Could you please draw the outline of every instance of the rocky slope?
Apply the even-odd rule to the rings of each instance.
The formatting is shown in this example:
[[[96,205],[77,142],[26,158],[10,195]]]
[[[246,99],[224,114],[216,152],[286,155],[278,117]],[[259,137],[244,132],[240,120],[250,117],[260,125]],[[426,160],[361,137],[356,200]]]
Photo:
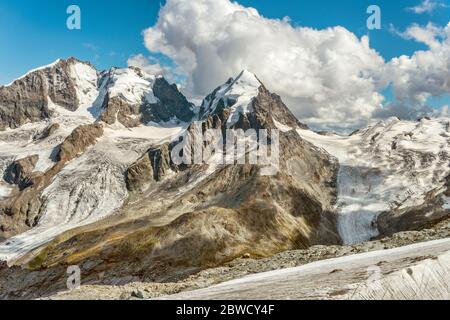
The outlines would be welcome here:
[[[134,282],[118,285],[101,285],[95,282],[84,285],[77,290],[68,290],[44,299],[81,300],[126,299],[148,299],[161,297],[199,289],[205,289],[221,283],[270,271],[274,274],[281,270],[302,266],[323,260],[362,254],[368,252],[379,251],[377,256],[382,257],[382,251],[407,246],[418,243],[425,243],[450,237],[450,221],[446,220],[429,229],[418,231],[410,231],[397,233],[393,236],[349,246],[313,246],[307,249],[297,250],[288,250],[270,257],[259,259],[252,258],[247,254],[230,262],[214,268],[206,269],[182,279],[175,277],[164,282]],[[386,289],[390,287],[391,278],[386,270],[382,270],[381,276],[388,275],[381,286],[375,286],[376,291],[367,292],[365,282],[372,276],[377,264],[372,262],[361,271],[362,278],[347,277],[352,281],[359,281],[359,292],[353,287],[351,292],[335,279],[323,283],[333,286],[318,293],[322,299],[366,299],[375,293],[379,294],[378,299],[406,299],[405,294],[397,288],[389,293]],[[406,271],[408,267],[420,264],[430,258],[424,251],[414,252],[416,258],[411,260],[408,255],[407,264],[395,262],[390,265],[391,270],[395,268],[398,275],[400,270]],[[317,293],[322,285],[315,281],[316,286],[311,286],[303,292],[303,299],[318,298]],[[423,288],[428,288],[434,279],[431,272],[427,273],[419,272],[418,281],[423,275],[425,281],[421,282]],[[406,276],[402,281],[396,280],[397,287],[402,287],[408,290],[411,283]],[[299,291],[306,283],[315,283],[305,278],[304,282],[296,282],[291,289]],[[413,299],[423,298],[431,291],[415,290]],[[291,299],[291,290],[279,291],[279,298],[286,299]],[[343,269],[334,268],[331,274],[325,272],[325,277],[340,276]],[[417,258],[417,254],[422,255],[421,259]],[[438,290],[434,294],[441,294]],[[384,262],[382,267],[386,267]],[[266,292],[270,294],[270,290]]]

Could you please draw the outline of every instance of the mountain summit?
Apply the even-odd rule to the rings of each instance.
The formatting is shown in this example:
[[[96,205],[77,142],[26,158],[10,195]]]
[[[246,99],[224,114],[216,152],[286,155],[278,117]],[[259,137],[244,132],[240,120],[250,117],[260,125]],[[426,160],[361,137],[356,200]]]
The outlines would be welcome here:
[[[138,68],[113,69],[103,72],[99,72],[93,68],[91,64],[72,58],[66,60],[59,60],[49,65],[31,71],[9,85],[0,87],[0,129],[11,128],[17,128],[27,123],[32,123],[51,118],[52,114],[51,105],[56,105],[72,112],[87,109],[95,117],[109,124],[119,123],[127,127],[135,127],[150,121],[157,122],[166,122],[170,120],[176,120],[188,122],[194,117],[193,106],[178,90],[177,85],[170,85],[164,78],[146,74]]]

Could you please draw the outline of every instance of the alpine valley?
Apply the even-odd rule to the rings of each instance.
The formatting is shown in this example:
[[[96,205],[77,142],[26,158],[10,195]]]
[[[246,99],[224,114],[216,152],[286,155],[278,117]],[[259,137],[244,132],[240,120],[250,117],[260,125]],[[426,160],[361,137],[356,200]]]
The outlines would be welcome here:
[[[203,288],[200,293],[186,293],[185,297],[214,297],[214,293],[228,287],[212,285],[252,274],[271,272],[236,281],[222,296],[233,298],[321,298],[334,299],[356,297],[371,297],[376,292],[355,284],[365,283],[371,274],[365,272],[368,266],[377,265],[394,298],[408,298],[429,272],[435,299],[449,294],[450,243],[444,239],[450,236],[450,118],[424,118],[411,121],[392,118],[375,123],[346,136],[328,132],[314,132],[293,115],[278,95],[269,91],[255,74],[245,70],[220,85],[197,106],[187,100],[176,84],[170,84],[164,77],[151,75],[135,67],[98,71],[89,63],[70,58],[31,71],[7,86],[0,86],[0,299],[62,298],[127,299],[153,298]],[[237,163],[220,165],[210,163],[183,165],[175,164],[171,152],[181,136],[208,129],[263,129],[279,131],[279,168],[275,175],[261,175],[262,165]],[[82,287],[74,291],[67,291],[67,267],[80,266]],[[255,296],[244,296],[249,284],[257,285],[261,280],[266,287]],[[271,289],[286,276],[290,284],[272,293]],[[394,260],[385,249],[398,248],[400,253]],[[346,256],[334,262],[319,260]],[[306,285],[315,278],[314,287]]]

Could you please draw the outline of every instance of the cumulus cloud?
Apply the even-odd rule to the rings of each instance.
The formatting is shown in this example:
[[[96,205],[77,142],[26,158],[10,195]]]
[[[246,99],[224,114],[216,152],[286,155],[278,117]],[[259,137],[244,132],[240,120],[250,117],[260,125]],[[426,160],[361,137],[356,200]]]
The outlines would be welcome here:
[[[428,97],[437,97],[450,93],[450,25],[441,28],[430,23],[424,27],[414,24],[402,32],[391,28],[399,37],[426,44],[429,49],[415,52],[412,56],[400,56],[387,62],[370,46],[368,37],[359,38],[345,28],[338,26],[321,30],[291,25],[289,18],[279,19],[269,19],[260,15],[256,9],[246,7],[228,0],[168,0],[161,9],[157,23],[143,32],[146,47],[152,52],[162,53],[174,62],[176,74],[182,76],[184,89],[192,97],[203,97],[231,77],[236,76],[243,68],[253,72],[271,91],[281,95],[288,106],[300,120],[314,128],[345,131],[363,126],[371,119],[398,116],[402,118],[414,118],[426,114],[443,115],[444,111],[436,111],[427,105]],[[158,63],[138,54],[130,59],[130,63],[155,73],[152,69],[165,71]],[[391,83],[396,101],[385,102],[381,91]],[[430,1],[422,4],[430,6]]]
[[[344,28],[337,27],[320,30],[303,27],[294,27],[289,23],[289,19],[267,19],[260,15],[256,9],[244,7],[226,0],[198,0],[194,1],[168,0],[165,6],[161,8],[157,24],[144,31],[145,43],[150,51],[163,53],[172,59],[187,78],[187,88],[195,94],[206,94],[230,77],[236,75],[243,69],[247,69],[255,73],[270,90],[279,94],[299,118],[314,126],[345,127],[362,125],[383,100],[383,96],[377,92],[382,85],[384,62],[382,57],[374,50],[370,48],[368,37],[359,38]]]
[[[423,0],[422,3],[416,6],[408,8],[407,9],[417,14],[430,13],[439,8],[443,8],[448,7],[447,5],[439,1],[433,0]]]
[[[377,120],[384,119],[392,117],[397,117],[403,120],[416,120],[423,117],[428,116],[442,116],[442,114],[432,108],[428,106],[414,105],[407,105],[397,102],[393,102],[388,104],[382,108],[377,109],[373,114],[373,119],[377,121]]]
[[[404,32],[411,38],[424,43],[429,46],[429,50],[419,51],[415,52],[412,56],[402,56],[391,60],[386,68],[386,72],[391,78],[395,95],[400,102],[411,105],[417,105],[424,106],[430,96],[438,97],[450,93],[450,23],[444,28],[439,28],[431,24],[424,27],[414,25]]]
[[[141,69],[145,72],[152,75],[164,75],[168,73],[168,69],[162,66],[154,59],[153,58],[149,58],[141,54],[137,54],[137,55],[132,56],[128,59],[127,63],[129,67],[130,66],[137,67]]]

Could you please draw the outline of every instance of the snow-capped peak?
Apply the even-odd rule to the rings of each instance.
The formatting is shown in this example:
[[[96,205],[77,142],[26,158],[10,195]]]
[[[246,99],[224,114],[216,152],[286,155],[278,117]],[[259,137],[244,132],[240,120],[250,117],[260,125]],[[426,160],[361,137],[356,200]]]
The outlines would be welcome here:
[[[213,114],[218,112],[220,108],[224,107],[229,108],[231,112],[227,124],[229,127],[236,123],[239,120],[240,114],[244,114],[252,112],[252,101],[259,94],[259,89],[262,85],[262,84],[255,75],[247,70],[243,70],[236,78],[229,79],[226,83],[219,87],[203,101],[201,109],[202,110],[200,116],[202,117],[208,114]]]

